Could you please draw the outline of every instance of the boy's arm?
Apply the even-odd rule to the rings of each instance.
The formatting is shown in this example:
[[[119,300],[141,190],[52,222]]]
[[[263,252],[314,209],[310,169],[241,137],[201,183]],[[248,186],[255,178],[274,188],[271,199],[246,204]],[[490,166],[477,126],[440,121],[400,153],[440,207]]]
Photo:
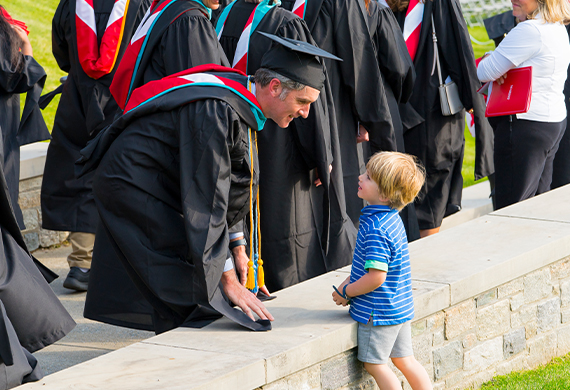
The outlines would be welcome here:
[[[367,273],[359,279],[353,283],[347,285],[345,292],[348,297],[354,297],[368,293],[375,290],[383,284],[386,279],[387,273],[385,271],[373,268],[369,268]]]

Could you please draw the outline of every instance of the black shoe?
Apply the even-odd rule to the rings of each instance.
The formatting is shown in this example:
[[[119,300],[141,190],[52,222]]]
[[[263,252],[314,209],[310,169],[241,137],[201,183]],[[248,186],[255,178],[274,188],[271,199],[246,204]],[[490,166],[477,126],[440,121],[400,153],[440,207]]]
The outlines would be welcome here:
[[[63,284],[64,287],[70,289],[78,291],[87,291],[90,270],[84,273],[79,267],[71,267],[70,271],[67,276]]]

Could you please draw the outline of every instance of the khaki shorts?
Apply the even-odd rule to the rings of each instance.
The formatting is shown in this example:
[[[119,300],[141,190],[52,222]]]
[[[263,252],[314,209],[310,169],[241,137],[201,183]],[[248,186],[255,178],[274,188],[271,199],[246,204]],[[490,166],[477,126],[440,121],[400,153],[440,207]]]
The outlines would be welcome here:
[[[358,323],[358,360],[366,363],[377,364],[387,364],[390,358],[396,358],[413,356],[411,336],[411,321],[395,325],[384,325],[374,326],[371,319],[368,324]]]

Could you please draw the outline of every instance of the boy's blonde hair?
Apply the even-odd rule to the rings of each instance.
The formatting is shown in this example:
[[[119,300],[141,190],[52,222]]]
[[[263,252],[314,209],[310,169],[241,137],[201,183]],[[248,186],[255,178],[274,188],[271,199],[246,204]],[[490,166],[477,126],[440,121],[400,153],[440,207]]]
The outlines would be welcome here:
[[[425,170],[418,161],[416,157],[407,154],[396,152],[378,152],[371,157],[366,166],[369,176],[378,186],[380,195],[388,199],[390,207],[395,209],[400,210],[407,204],[412,202],[422,188],[425,178]]]

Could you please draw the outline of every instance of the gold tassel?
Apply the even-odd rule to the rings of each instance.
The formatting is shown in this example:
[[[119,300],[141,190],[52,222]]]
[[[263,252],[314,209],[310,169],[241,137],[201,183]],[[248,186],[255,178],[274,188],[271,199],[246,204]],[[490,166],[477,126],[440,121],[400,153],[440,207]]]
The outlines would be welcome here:
[[[264,277],[263,262],[260,257],[260,259],[258,261],[258,285],[259,287],[263,287],[265,285],[264,281]]]
[[[248,273],[247,277],[246,288],[250,290],[254,290],[255,288],[255,271],[253,267],[253,261],[250,260],[248,263]]]

